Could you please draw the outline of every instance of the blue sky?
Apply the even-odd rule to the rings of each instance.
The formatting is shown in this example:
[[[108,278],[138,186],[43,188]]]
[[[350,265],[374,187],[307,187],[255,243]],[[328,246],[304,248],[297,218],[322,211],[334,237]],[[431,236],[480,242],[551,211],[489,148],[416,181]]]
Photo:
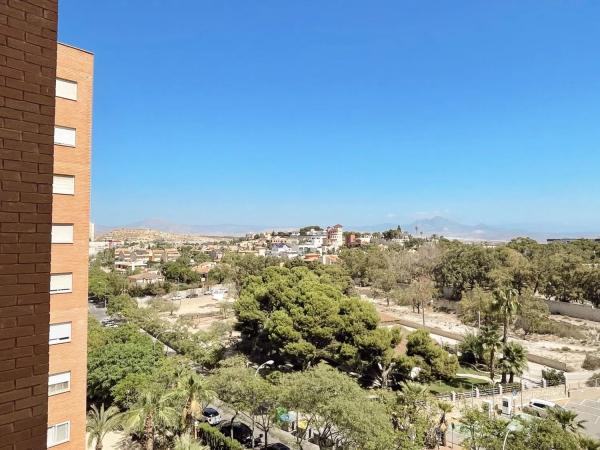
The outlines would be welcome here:
[[[464,222],[592,231],[600,226],[600,2],[586,1],[339,1],[61,0],[59,40],[93,51],[96,55],[94,120],[92,218],[97,224],[116,225],[153,217],[189,224],[227,223],[284,226],[312,223],[377,224],[440,215]]]

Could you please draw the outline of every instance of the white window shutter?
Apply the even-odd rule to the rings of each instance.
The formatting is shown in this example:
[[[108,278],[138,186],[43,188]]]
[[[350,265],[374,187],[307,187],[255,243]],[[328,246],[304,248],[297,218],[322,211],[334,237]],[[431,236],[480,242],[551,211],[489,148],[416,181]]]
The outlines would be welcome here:
[[[67,342],[71,340],[71,324],[69,321],[68,323],[50,324],[49,335],[49,343],[54,344],[63,342]]]
[[[75,177],[70,175],[53,175],[53,193],[58,194],[73,195],[75,188]]]
[[[71,272],[66,274],[51,274],[50,279],[50,293],[68,293],[72,292],[73,276]]]
[[[51,232],[51,243],[56,244],[73,243],[73,224],[53,224]]]
[[[59,145],[76,146],[76,129],[67,127],[55,126],[54,143]]]
[[[72,100],[77,100],[78,88],[77,82],[67,80],[63,79],[56,79],[56,96]]]

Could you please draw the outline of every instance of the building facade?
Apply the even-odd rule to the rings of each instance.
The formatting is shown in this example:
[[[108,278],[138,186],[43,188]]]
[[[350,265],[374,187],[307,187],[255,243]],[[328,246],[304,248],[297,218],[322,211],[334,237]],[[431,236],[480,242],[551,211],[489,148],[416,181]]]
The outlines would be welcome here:
[[[88,52],[58,43],[57,54],[56,104],[54,147],[50,296],[48,435],[48,445],[61,449],[85,449],[87,341],[87,313],[90,182],[93,67],[93,55]]]
[[[48,418],[48,362],[49,344],[52,198],[55,108],[56,61],[57,48],[56,37],[58,8],[57,0],[29,0],[25,2],[2,2],[0,6],[0,450],[43,449],[47,444]]]

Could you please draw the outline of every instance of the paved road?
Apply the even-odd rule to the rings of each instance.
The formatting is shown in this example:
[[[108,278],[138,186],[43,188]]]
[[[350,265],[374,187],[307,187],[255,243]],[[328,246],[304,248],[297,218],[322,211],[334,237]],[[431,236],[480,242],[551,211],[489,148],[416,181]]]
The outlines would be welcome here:
[[[104,319],[108,318],[108,316],[105,308],[98,306],[97,307],[94,303],[88,302],[88,308],[89,314],[96,318],[98,321],[102,321]]]
[[[577,413],[578,419],[587,421],[584,423],[585,431],[591,436],[597,439],[600,438],[600,398],[587,398],[581,399],[571,399],[563,406]]]

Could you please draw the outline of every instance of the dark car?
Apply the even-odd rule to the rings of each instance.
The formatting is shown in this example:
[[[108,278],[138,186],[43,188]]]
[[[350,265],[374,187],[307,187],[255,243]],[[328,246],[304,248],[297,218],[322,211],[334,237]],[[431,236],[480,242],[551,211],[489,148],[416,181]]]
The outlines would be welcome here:
[[[268,450],[292,450],[287,445],[280,443],[272,443],[274,444],[270,444],[265,448]]]
[[[233,438],[247,448],[253,448],[261,445],[262,441],[262,434],[258,437],[254,438],[254,442],[252,442],[252,431],[250,427],[243,423],[237,422],[233,424]],[[231,431],[232,427],[230,423],[228,423],[221,426],[220,431],[227,437],[231,436]]]

